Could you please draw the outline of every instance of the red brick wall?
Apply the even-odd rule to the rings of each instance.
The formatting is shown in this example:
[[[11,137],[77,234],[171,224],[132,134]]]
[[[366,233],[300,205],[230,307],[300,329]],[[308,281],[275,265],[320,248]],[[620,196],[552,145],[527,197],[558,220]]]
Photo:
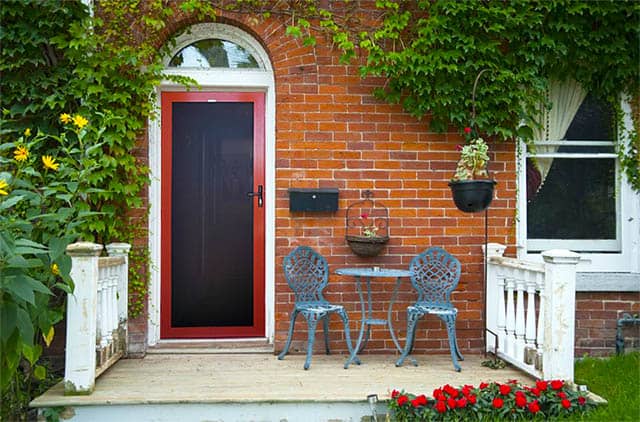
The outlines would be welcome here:
[[[617,320],[622,317],[622,313],[628,313],[632,315],[640,313],[640,294],[636,292],[578,292],[576,299],[575,353],[577,357],[587,354],[598,356],[615,353],[616,326]],[[625,340],[625,348],[640,348],[640,326],[625,326],[622,332]]]

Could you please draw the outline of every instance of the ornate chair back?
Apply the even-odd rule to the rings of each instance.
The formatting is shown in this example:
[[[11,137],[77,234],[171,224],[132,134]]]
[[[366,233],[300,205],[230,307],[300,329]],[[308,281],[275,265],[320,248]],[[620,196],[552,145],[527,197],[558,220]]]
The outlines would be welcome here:
[[[284,258],[284,272],[286,280],[289,286],[294,293],[296,304],[309,303],[327,303],[322,294],[323,289],[327,286],[329,273],[328,265],[324,257],[309,247],[305,246],[299,246]]]
[[[418,303],[430,306],[448,308],[452,307],[450,299],[451,292],[457,287],[459,281],[461,270],[461,265],[459,260],[441,248],[437,247],[432,247],[412,259],[410,266],[412,284],[418,293]]]

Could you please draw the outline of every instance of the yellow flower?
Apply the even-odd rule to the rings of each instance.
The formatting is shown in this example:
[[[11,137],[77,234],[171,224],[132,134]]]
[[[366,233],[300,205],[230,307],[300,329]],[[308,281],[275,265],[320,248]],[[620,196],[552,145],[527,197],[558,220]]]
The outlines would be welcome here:
[[[26,128],[24,132],[24,136],[28,137],[29,136],[31,135],[31,130],[30,128]]]
[[[44,165],[47,169],[57,170],[59,166],[59,163],[56,163],[54,158],[51,156],[44,155],[43,157],[42,155],[42,161]]]
[[[4,190],[8,187],[8,183],[3,179],[0,179],[0,195],[8,195],[8,191],[6,190]]]
[[[54,262],[51,266],[51,270],[52,274],[56,275],[56,276],[60,274],[59,268],[57,264],[55,263]]]
[[[66,113],[62,113],[60,116],[60,121],[64,124],[68,123],[72,120],[70,115]]]
[[[18,146],[14,151],[14,156],[15,160],[19,162],[26,161],[29,155],[29,153],[28,149],[24,146]]]
[[[88,124],[88,120],[82,116],[78,114],[76,114],[73,118],[73,124],[79,129],[81,129]]]

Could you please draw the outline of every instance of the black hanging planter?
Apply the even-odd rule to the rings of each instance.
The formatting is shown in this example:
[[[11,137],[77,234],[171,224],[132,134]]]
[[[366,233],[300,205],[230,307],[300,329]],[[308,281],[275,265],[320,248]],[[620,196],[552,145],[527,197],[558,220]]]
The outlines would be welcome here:
[[[453,181],[449,182],[453,197],[454,202],[459,210],[469,213],[477,212],[485,210],[490,204],[493,198],[493,193],[496,180],[469,180]]]

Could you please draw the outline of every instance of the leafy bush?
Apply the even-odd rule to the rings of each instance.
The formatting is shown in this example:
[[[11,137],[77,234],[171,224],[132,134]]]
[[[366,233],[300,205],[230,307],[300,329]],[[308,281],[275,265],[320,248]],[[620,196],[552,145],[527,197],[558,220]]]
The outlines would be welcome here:
[[[482,383],[477,387],[466,385],[460,388],[455,388],[448,384],[433,391],[432,397],[411,394],[401,391],[393,390],[388,406],[397,421],[457,421],[547,419],[555,417],[561,417],[576,413],[585,413],[596,405],[583,394],[572,390],[561,380],[545,381],[537,381],[535,387],[527,387],[513,380],[505,384],[497,383]]]
[[[44,347],[49,346],[55,334],[54,325],[62,319],[66,294],[73,291],[73,283],[70,277],[71,260],[65,253],[66,246],[77,239],[83,229],[82,225],[92,213],[89,207],[90,195],[98,190],[90,187],[88,181],[98,166],[101,131],[94,130],[83,116],[63,114],[60,119],[66,128],[59,135],[52,135],[39,130],[28,128],[14,139],[11,133],[3,133],[0,148],[0,167],[9,170],[0,172],[0,384],[3,396],[2,417],[13,421],[20,406],[15,403],[31,398],[23,396],[32,379],[39,382],[47,377],[47,369],[38,362]]]

